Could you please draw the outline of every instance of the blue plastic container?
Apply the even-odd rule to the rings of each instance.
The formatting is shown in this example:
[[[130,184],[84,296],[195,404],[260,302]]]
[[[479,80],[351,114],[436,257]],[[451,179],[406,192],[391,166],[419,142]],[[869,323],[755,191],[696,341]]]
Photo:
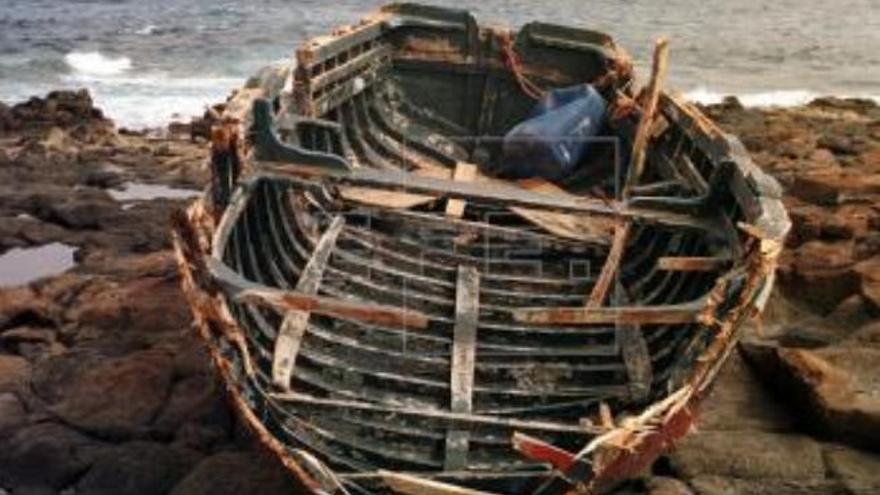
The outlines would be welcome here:
[[[506,134],[503,141],[503,157],[498,171],[504,176],[516,178],[541,177],[552,180],[559,180],[570,174],[590,148],[591,141],[600,131],[605,121],[607,103],[592,86],[584,84],[550,91],[533,109],[528,119],[517,125]]]

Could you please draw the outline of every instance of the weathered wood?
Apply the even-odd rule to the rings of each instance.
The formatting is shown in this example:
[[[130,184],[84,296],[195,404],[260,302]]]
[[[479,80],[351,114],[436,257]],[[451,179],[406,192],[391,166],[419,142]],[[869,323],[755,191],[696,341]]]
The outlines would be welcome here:
[[[336,409],[346,409],[395,415],[426,418],[464,429],[477,425],[485,425],[531,431],[542,431],[575,434],[590,436],[603,431],[581,424],[563,423],[550,421],[526,420],[503,416],[469,413],[459,413],[427,407],[411,407],[404,405],[392,405],[370,402],[316,397],[296,392],[270,393],[273,399]]]
[[[696,302],[661,306],[631,306],[609,307],[574,307],[524,308],[512,311],[515,320],[522,323],[543,324],[683,324],[697,322],[704,306],[701,300]]]
[[[370,187],[418,194],[441,195],[505,207],[522,207],[569,213],[589,213],[603,216],[625,218],[672,227],[691,228],[715,232],[719,222],[713,217],[701,217],[662,210],[632,207],[620,201],[605,201],[580,197],[538,193],[499,183],[471,182],[458,182],[430,177],[419,177],[405,172],[360,168],[348,171],[337,171],[323,168],[268,161],[257,161],[253,164],[261,170],[253,176],[255,181],[261,178],[270,178],[293,183],[301,187],[320,188],[322,184],[307,181],[313,179],[337,184]]]
[[[512,439],[513,448],[529,460],[544,463],[548,463],[558,470],[564,472],[571,468],[576,459],[575,454],[566,450],[520,432],[514,432]]]
[[[640,326],[634,323],[622,323],[615,326],[615,338],[621,350],[621,354],[627,373],[632,399],[637,402],[644,401],[649,397],[653,382],[653,367],[650,352]],[[632,304],[632,302],[625,289],[619,281],[616,282],[614,295],[615,306]]]
[[[366,205],[384,207],[398,209],[408,209],[433,202],[437,199],[436,196],[416,194],[411,194],[370,188],[362,187],[344,187],[340,189],[340,196],[346,200]]]
[[[427,327],[429,321],[427,316],[420,312],[414,310],[379,304],[360,303],[337,298],[319,296],[293,291],[286,291],[264,288],[257,289],[247,289],[237,294],[235,299],[240,302],[261,305],[289,311],[294,310],[312,312],[320,314],[361,321],[367,323],[396,327],[417,328],[422,329]]]
[[[587,299],[586,304],[587,308],[596,308],[602,306],[607,296],[608,291],[617,275],[629,236],[631,225],[630,221],[620,221],[615,227],[615,231],[611,246],[598,278]]]
[[[461,181],[468,182],[472,181],[477,177],[478,173],[477,165],[470,163],[460,161],[456,163],[452,178],[455,181]],[[455,218],[462,218],[466,204],[463,199],[448,199],[446,210],[446,215]]]
[[[292,373],[303,336],[307,327],[310,315],[308,311],[293,310],[287,313],[281,325],[274,347],[272,373],[273,384],[285,390],[289,388]],[[316,294],[319,287],[330,256],[336,244],[337,239],[345,224],[344,217],[337,216],[333,220],[316,245],[310,258],[302,272],[296,286],[296,290],[304,294]]]
[[[511,207],[510,210],[526,220],[552,234],[564,238],[589,242],[599,239],[610,237],[614,227],[614,219],[602,216],[568,214],[536,209],[517,207]],[[521,188],[538,193],[571,196],[568,192],[553,183],[543,179],[532,178],[517,182]]]
[[[475,267],[459,265],[456,292],[455,318],[451,362],[450,392],[451,398],[450,411],[458,413],[471,413],[472,409],[476,346],[476,338],[479,310],[479,274]],[[444,469],[448,471],[466,469],[469,435],[468,430],[450,429],[447,433]]]
[[[648,85],[645,91],[645,100],[642,105],[643,109],[641,119],[635,134],[630,167],[624,191],[624,196],[628,197],[633,186],[637,184],[642,175],[647,154],[647,145],[651,135],[651,131],[666,71],[668,56],[668,39],[661,38],[656,41],[653,58],[652,70]]]
[[[427,479],[413,475],[390,471],[380,470],[384,483],[394,492],[404,495],[495,495],[493,493],[471,489],[438,481]]]
[[[722,269],[732,261],[728,256],[684,256],[680,257],[670,256],[666,257],[660,257],[657,261],[657,268],[661,270],[678,271],[698,271],[702,272],[711,271],[716,271]]]

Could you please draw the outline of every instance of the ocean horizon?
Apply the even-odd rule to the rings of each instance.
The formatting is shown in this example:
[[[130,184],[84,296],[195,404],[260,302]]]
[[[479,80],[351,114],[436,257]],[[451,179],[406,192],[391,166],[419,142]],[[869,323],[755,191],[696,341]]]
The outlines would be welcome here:
[[[164,0],[146,3],[129,0],[0,0],[0,101],[11,103],[61,88],[88,88],[97,102],[120,126],[152,127],[203,113],[205,106],[222,100],[262,66],[290,58],[297,45],[338,25],[352,23],[384,1],[350,1],[332,2],[268,0],[263,2],[229,1],[223,2]],[[663,2],[598,0],[593,2],[560,1],[551,5],[522,1],[457,2],[437,0],[431,3],[470,9],[480,22],[518,27],[532,19],[604,31],[614,37],[617,43],[631,54],[644,75],[653,39],[667,35],[671,51],[669,86],[695,101],[714,104],[727,95],[735,95],[747,106],[794,106],[825,95],[880,99],[880,7],[875,0],[843,0],[833,5],[813,1],[764,3],[756,0],[706,3],[693,0],[674,0]]]

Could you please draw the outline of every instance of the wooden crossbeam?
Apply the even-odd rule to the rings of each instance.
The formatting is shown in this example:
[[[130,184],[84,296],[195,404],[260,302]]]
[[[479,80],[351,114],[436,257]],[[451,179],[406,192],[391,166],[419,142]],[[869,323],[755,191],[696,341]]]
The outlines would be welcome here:
[[[718,230],[718,219],[714,217],[696,217],[692,215],[657,209],[634,207],[619,201],[605,201],[568,195],[537,193],[500,182],[458,182],[447,179],[418,176],[402,171],[360,168],[344,171],[279,162],[261,160],[252,162],[259,171],[253,175],[251,181],[266,178],[294,184],[298,187],[320,190],[328,183],[343,186],[357,186],[398,191],[415,194],[439,195],[506,207],[520,207],[568,213],[590,214],[629,219],[646,223],[673,227],[690,228],[713,232]],[[311,182],[315,178],[320,182]]]
[[[231,298],[238,302],[254,304],[279,309],[285,312],[293,310],[306,311],[326,315],[362,321],[368,323],[397,327],[426,328],[429,322],[428,316],[415,310],[386,305],[365,303],[337,298],[320,296],[294,291],[281,290],[255,283],[246,279],[215,258],[209,258],[206,263],[211,274],[215,281],[220,284]]]
[[[476,345],[476,336],[479,308],[479,274],[475,267],[460,265],[458,271],[456,294],[455,319],[451,363],[451,380],[450,384],[451,398],[450,410],[455,413],[472,413],[472,406]],[[447,433],[444,469],[450,471],[466,469],[469,445],[469,432],[464,429],[449,429]]]
[[[273,357],[272,376],[273,384],[285,390],[289,389],[292,372],[295,366],[296,359],[310,316],[310,311],[292,310],[285,315],[275,342]],[[345,224],[343,216],[336,216],[317,243],[296,285],[296,290],[304,294],[316,294],[319,287],[330,256],[336,244],[337,239]]]
[[[555,307],[514,309],[512,313],[515,320],[522,323],[541,324],[652,324],[682,324],[698,322],[704,307],[702,299],[691,303],[657,306],[635,306],[601,307],[590,308],[586,307]]]
[[[723,256],[715,256],[705,257],[701,256],[681,257],[667,256],[669,257],[660,257],[657,262],[657,268],[662,270],[675,271],[698,271],[702,272],[719,270],[723,268],[731,261],[729,257]]]

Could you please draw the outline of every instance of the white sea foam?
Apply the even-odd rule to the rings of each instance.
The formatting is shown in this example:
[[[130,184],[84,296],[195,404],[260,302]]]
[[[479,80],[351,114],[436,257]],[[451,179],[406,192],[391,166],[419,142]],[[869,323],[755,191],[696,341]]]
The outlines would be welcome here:
[[[790,107],[804,105],[826,94],[803,89],[780,90],[742,93],[735,93],[714,91],[702,86],[684,93],[685,98],[698,103],[707,104],[716,104],[722,102],[725,97],[730,95],[735,96],[745,107]],[[843,97],[854,97],[871,99],[880,103],[880,95],[839,95]]]
[[[155,25],[153,24],[149,24],[136,31],[135,33],[141,35],[151,35],[157,32],[159,28]]]
[[[96,51],[94,52],[74,52],[68,53],[65,57],[65,62],[77,73],[86,75],[101,76],[109,76],[121,74],[131,68],[132,64],[131,59],[126,57],[111,58]]]

